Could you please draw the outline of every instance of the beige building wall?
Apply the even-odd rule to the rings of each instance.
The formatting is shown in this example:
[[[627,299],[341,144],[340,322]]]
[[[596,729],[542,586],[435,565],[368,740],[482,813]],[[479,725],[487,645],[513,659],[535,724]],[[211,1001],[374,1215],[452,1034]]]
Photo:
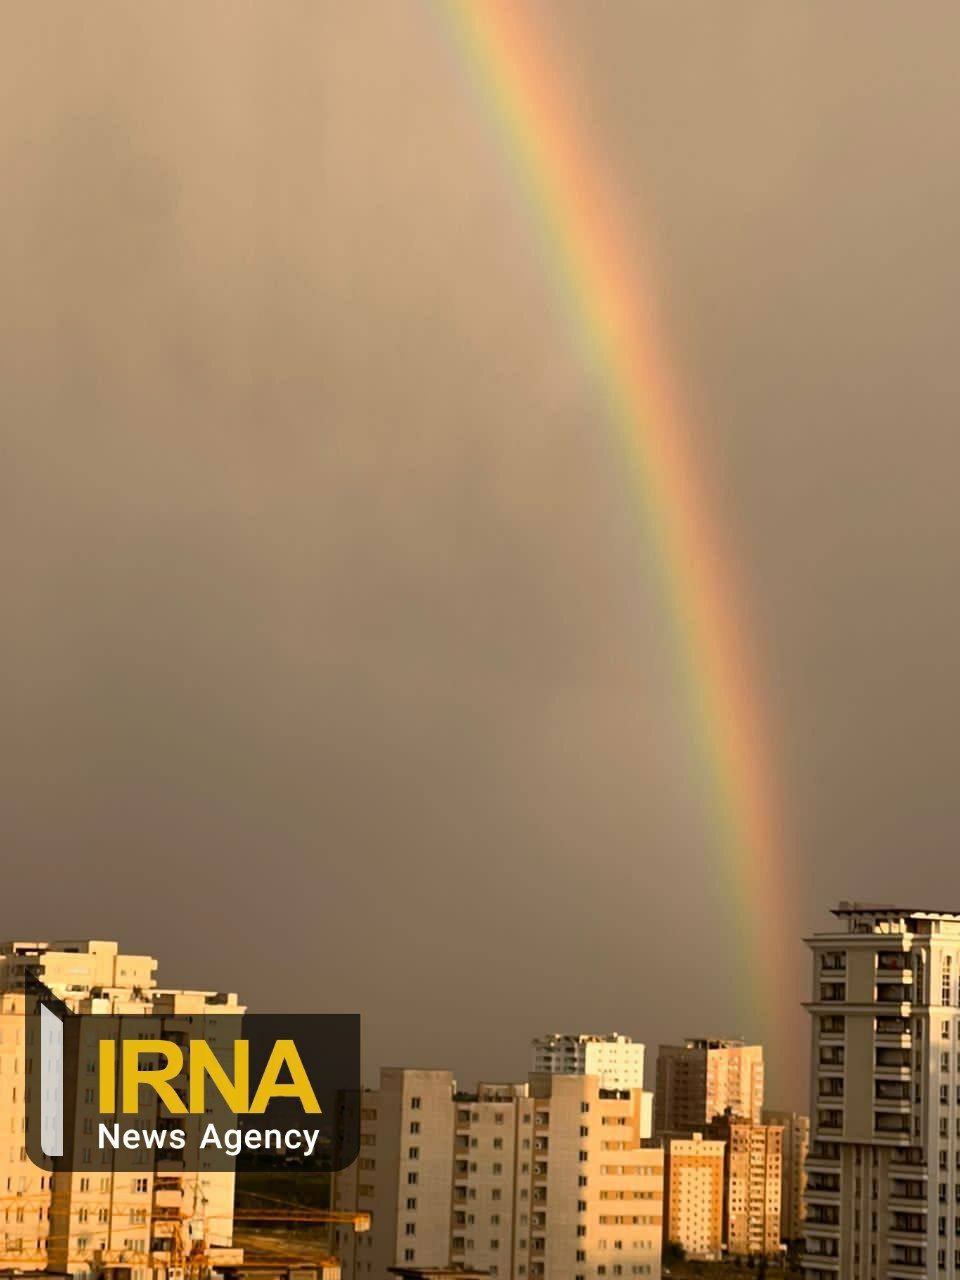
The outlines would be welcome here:
[[[24,1115],[25,1059],[33,1050],[33,1045],[27,1041],[24,1014],[24,996],[18,992],[0,991],[0,1223],[0,1268],[43,1269],[48,1261],[49,1214],[51,1197],[50,1176],[27,1159],[24,1143]]]
[[[388,1266],[453,1264],[514,1280],[601,1280],[605,1277],[642,1277],[659,1280],[663,1222],[663,1152],[642,1144],[649,1136],[649,1110],[641,1091],[604,1091],[594,1076],[534,1074],[528,1084],[480,1084],[475,1096],[457,1096],[448,1072],[382,1072],[380,1089],[365,1093],[361,1110],[361,1154],[355,1165],[334,1180],[334,1207],[372,1213],[372,1232],[358,1236],[344,1228],[334,1236],[345,1280],[369,1277],[386,1280]],[[412,1191],[405,1178],[411,1170],[402,1157],[412,1110],[396,1101],[414,1093],[420,1098],[420,1138],[431,1133],[430,1160],[435,1176]],[[442,1237],[436,1218],[446,1214]],[[430,1228],[420,1227],[429,1214]]]
[[[450,1071],[385,1068],[380,1072],[380,1088],[362,1093],[360,1116],[360,1150],[356,1163],[333,1178],[333,1207],[338,1210],[359,1210],[371,1215],[370,1231],[358,1233],[348,1226],[333,1232],[333,1247],[340,1259],[344,1280],[373,1276],[387,1280],[389,1266],[443,1266],[449,1261],[452,1199],[451,1173],[454,1154],[454,1079]]]
[[[729,1254],[735,1257],[776,1257],[781,1251],[781,1231],[782,1127],[774,1125],[754,1124],[746,1120],[727,1117],[713,1122],[709,1131],[711,1136],[726,1142],[725,1243]]]
[[[715,1260],[721,1258],[724,1242],[725,1141],[705,1139],[702,1134],[696,1133],[689,1138],[672,1138],[665,1141],[665,1215],[664,1244],[673,1243],[681,1245],[687,1257],[692,1259]]]
[[[686,1133],[701,1130],[714,1119],[728,1112],[761,1123],[764,1092],[763,1046],[745,1044],[738,1040],[689,1039],[683,1045],[659,1047],[657,1063],[655,1106],[655,1126],[657,1134]]]
[[[783,1132],[781,1203],[781,1238],[788,1243],[802,1238],[805,1215],[805,1199],[807,1180],[806,1166],[810,1137],[810,1116],[792,1112],[765,1109],[763,1113],[763,1123],[782,1126]]]
[[[72,1011],[114,1017],[118,1033],[123,1015],[150,1015],[150,1021],[138,1027],[162,1038],[186,1037],[201,1017],[207,1034],[216,1040],[216,1015],[225,1014],[224,1035],[231,1031],[231,1017],[244,1012],[233,993],[162,991],[155,986],[156,961],[152,957],[122,955],[116,942],[67,940],[50,942],[18,941],[0,943],[0,1133],[11,1140],[0,1144],[0,1191],[5,1219],[0,1267],[44,1268],[90,1278],[106,1265],[134,1280],[165,1276],[171,1262],[172,1235],[178,1231],[188,1250],[192,1239],[205,1236],[221,1262],[240,1259],[241,1253],[231,1247],[234,1179],[231,1173],[203,1171],[198,1160],[187,1173],[176,1153],[143,1152],[143,1169],[130,1173],[113,1169],[116,1152],[98,1150],[96,1129],[100,1119],[94,1087],[97,1046],[104,1029],[89,1027],[89,1053],[82,1051],[72,1102],[78,1161],[75,1172],[60,1171],[52,1178],[29,1162],[23,1143],[25,1060],[35,1047],[23,1041],[33,1030],[25,1027],[23,985],[28,967]],[[195,1117],[197,1131],[204,1117]]]

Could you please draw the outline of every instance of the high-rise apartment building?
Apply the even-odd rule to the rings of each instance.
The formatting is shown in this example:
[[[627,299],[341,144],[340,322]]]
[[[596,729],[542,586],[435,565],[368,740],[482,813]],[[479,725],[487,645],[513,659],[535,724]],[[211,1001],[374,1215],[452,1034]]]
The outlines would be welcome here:
[[[345,1280],[386,1280],[390,1268],[461,1266],[507,1280],[601,1280],[605,1277],[659,1277],[663,1210],[663,1151],[642,1145],[649,1134],[649,1103],[639,1090],[605,1090],[593,1075],[535,1073],[528,1084],[481,1084],[474,1096],[458,1095],[449,1072],[382,1071],[380,1088],[363,1094],[360,1155],[356,1164],[334,1179],[334,1209],[370,1212],[373,1226],[369,1233],[338,1232],[335,1240]]]
[[[803,1235],[803,1224],[805,1216],[806,1162],[809,1148],[810,1120],[808,1116],[794,1112],[764,1109],[763,1124],[782,1126],[783,1132],[781,1195],[781,1235],[783,1240],[790,1242],[800,1240]]]
[[[812,1032],[812,1128],[808,1170],[805,1272],[808,1280],[905,1280],[908,1276],[956,1280],[960,1269],[960,914],[842,902],[834,914],[840,922],[836,930],[807,939],[813,957]]]
[[[643,1089],[645,1046],[624,1035],[612,1033],[608,1035],[574,1034],[551,1034],[536,1038],[532,1043],[532,1071],[561,1074],[584,1074],[598,1076],[603,1089]]]
[[[117,1153],[95,1147],[97,1104],[92,1087],[76,1087],[74,1124],[68,1126],[80,1147],[75,1172],[60,1170],[52,1177],[32,1164],[23,1145],[24,1097],[27,1057],[36,1052],[24,1016],[24,979],[28,968],[73,1012],[148,1017],[143,1026],[162,1038],[188,1037],[192,1020],[242,1012],[235,995],[211,992],[162,990],[155,986],[156,961],[150,957],[123,955],[113,941],[0,942],[0,1134],[9,1135],[6,1144],[0,1140],[0,1192],[5,1198],[0,1266],[52,1270],[85,1277],[109,1272],[114,1280],[141,1280],[166,1276],[172,1265],[176,1235],[188,1250],[194,1239],[206,1237],[211,1254],[223,1265],[242,1261],[242,1251],[232,1249],[234,1177],[224,1172],[187,1173],[181,1152],[143,1150],[143,1164],[132,1173],[113,1169]]]
[[[755,1124],[746,1119],[728,1115],[712,1122],[708,1130],[709,1136],[725,1143],[724,1232],[726,1250],[731,1257],[776,1257],[781,1250],[782,1127],[774,1125]]]
[[[688,1138],[667,1138],[664,1143],[665,1168],[664,1243],[681,1245],[687,1258],[712,1261],[722,1257],[724,1238],[725,1141],[704,1138],[701,1133],[694,1133]]]
[[[655,1128],[658,1135],[700,1131],[713,1120],[729,1112],[759,1124],[762,1116],[764,1081],[763,1049],[758,1045],[746,1045],[741,1040],[721,1039],[690,1039],[680,1046],[661,1046],[658,1050],[655,1103]]]
[[[451,1206],[454,1141],[454,1079],[450,1071],[383,1068],[378,1089],[363,1091],[360,1107],[360,1142],[358,1159],[351,1167],[335,1176],[332,1203],[335,1210],[360,1210],[371,1214],[371,1230],[359,1234],[344,1228],[334,1234],[334,1251],[339,1257],[344,1278],[376,1277],[385,1280],[391,1266],[445,1265],[450,1259]]]

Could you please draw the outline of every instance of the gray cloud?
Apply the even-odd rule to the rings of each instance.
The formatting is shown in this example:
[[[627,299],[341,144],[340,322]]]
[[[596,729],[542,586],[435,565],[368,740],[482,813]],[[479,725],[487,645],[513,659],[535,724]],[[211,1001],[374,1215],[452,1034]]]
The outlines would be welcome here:
[[[0,135],[4,176],[0,438],[3,529],[3,836],[11,878],[3,933],[111,935],[160,955],[167,981],[237,988],[258,1006],[362,1010],[368,1061],[450,1063],[465,1079],[523,1071],[527,1036],[547,1028],[616,1028],[655,1041],[695,1032],[769,1033],[774,1099],[803,1099],[805,965],[796,943],[780,1026],[736,1025],[745,951],[719,887],[688,711],[674,681],[654,561],[604,418],[602,398],[548,278],[530,213],[430,6],[183,4],[154,9],[102,2],[75,9],[8,6]],[[782,924],[792,940],[819,923],[832,898],[859,894],[952,906],[941,868],[959,833],[952,795],[957,629],[952,552],[959,532],[953,326],[958,178],[952,157],[957,14],[951,5],[808,5],[590,4],[583,0],[537,7],[564,61],[574,103],[615,175],[627,227],[643,228],[699,457],[744,569],[751,639],[762,656],[798,895]]]

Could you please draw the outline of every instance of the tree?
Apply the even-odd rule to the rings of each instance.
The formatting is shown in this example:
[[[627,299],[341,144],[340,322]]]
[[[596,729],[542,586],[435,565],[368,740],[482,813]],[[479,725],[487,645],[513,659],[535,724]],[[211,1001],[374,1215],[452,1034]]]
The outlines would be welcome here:
[[[686,1252],[684,1247],[680,1242],[674,1241],[669,1241],[664,1250],[663,1259],[666,1262],[676,1263],[686,1260]]]

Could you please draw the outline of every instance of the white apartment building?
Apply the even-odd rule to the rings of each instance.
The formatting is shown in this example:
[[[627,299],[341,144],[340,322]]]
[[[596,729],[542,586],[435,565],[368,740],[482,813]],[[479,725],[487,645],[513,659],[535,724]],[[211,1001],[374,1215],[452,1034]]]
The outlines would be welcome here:
[[[600,1079],[602,1089],[644,1089],[644,1066],[645,1046],[624,1035],[612,1033],[607,1035],[575,1034],[552,1034],[535,1038],[532,1043],[531,1071],[538,1073],[595,1075]]]
[[[77,1081],[74,1119],[66,1128],[80,1147],[74,1172],[59,1170],[52,1177],[29,1161],[24,1144],[24,1096],[27,1057],[35,1051],[24,1016],[23,978],[28,967],[74,1013],[150,1016],[142,1026],[158,1038],[187,1038],[194,1023],[202,1020],[208,1034],[212,1015],[243,1013],[233,993],[161,990],[154,983],[157,962],[152,957],[123,955],[114,941],[0,942],[0,1187],[2,1231],[0,1267],[58,1271],[89,1278],[109,1270],[115,1280],[147,1280],[171,1272],[176,1238],[188,1251],[194,1239],[206,1238],[211,1252],[222,1265],[242,1260],[242,1251],[232,1249],[234,1179],[232,1172],[187,1173],[181,1152],[143,1152],[143,1166],[132,1173],[114,1169],[117,1152],[98,1150],[94,1136],[99,1115],[92,1085]]]
[[[806,939],[813,957],[812,1030],[812,1127],[808,1174],[804,1267],[807,1280],[906,1280],[919,1277],[956,1280],[960,1269],[960,914],[843,902],[834,913],[840,923],[835,931]]]
[[[334,1179],[334,1209],[370,1212],[372,1231],[359,1235],[343,1229],[334,1237],[345,1280],[388,1280],[388,1267],[443,1267],[452,1263],[505,1280],[612,1280],[622,1277],[659,1277],[663,1210],[663,1152],[641,1144],[649,1135],[649,1101],[638,1090],[604,1090],[596,1076],[534,1074],[528,1084],[481,1084],[475,1096],[458,1095],[450,1072],[382,1071],[380,1089],[365,1093],[361,1111],[361,1154],[355,1165]]]

